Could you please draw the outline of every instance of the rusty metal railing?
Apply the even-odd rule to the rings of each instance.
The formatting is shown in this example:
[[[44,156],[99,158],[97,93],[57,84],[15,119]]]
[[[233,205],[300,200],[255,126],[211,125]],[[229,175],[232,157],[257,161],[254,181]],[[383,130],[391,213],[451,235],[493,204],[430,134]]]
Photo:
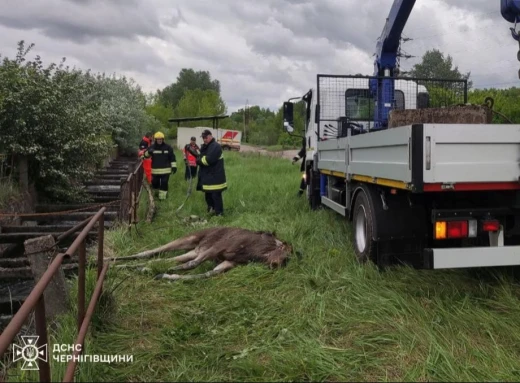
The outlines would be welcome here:
[[[133,172],[129,174],[127,178],[122,182],[120,196],[120,201],[119,220],[123,221],[127,221],[129,225],[137,222],[137,214],[142,188],[142,184],[144,175],[143,162],[140,160]]]
[[[18,311],[11,320],[0,336],[0,359],[4,355],[30,314],[34,309],[36,333],[38,337],[36,347],[42,347],[48,343],[46,314],[45,316],[44,292],[66,257],[70,257],[77,252],[79,256],[78,277],[78,311],[77,315],[78,333],[75,344],[82,346],[94,311],[102,290],[104,279],[108,269],[109,263],[104,264],[104,255],[103,251],[104,239],[104,214],[107,208],[103,207],[88,221],[84,221],[80,225],[86,225],[65,253],[58,254],[37,283]],[[98,221],[98,228],[97,271],[97,282],[86,312],[85,305],[86,238],[90,231]],[[39,382],[51,382],[51,376],[49,358],[44,358],[47,360],[38,359],[39,369]],[[73,357],[69,363],[63,381],[72,383],[78,359]],[[75,346],[74,357],[79,353]]]

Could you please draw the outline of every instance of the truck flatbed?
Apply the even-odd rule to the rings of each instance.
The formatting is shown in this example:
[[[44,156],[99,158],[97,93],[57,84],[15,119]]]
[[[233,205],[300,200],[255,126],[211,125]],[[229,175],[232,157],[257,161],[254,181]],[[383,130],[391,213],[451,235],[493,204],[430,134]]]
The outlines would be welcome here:
[[[346,179],[375,183],[418,193],[423,192],[485,190],[513,190],[520,189],[520,125],[478,124],[416,124],[330,140],[317,142],[318,168],[321,173],[343,175]]]

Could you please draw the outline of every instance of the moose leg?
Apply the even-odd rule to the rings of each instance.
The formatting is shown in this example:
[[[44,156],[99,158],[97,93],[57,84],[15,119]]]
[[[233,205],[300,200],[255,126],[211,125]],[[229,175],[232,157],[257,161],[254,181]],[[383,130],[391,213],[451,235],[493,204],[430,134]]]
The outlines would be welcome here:
[[[146,267],[152,263],[162,261],[174,261],[180,263],[186,262],[194,259],[198,256],[198,251],[193,250],[189,252],[182,255],[177,256],[173,258],[159,258],[151,260],[146,263],[130,264],[123,264],[114,266],[117,268],[142,268],[141,271],[145,271],[150,270]]]
[[[213,248],[209,248],[209,249],[202,251],[196,258],[181,265],[168,269],[168,271],[183,270],[190,270],[195,268],[208,259],[210,259],[214,257],[218,254],[218,250],[217,250]]]
[[[199,254],[199,251],[195,250],[192,250],[187,253],[174,257],[172,260],[179,263],[182,263],[196,259]]]
[[[235,267],[237,265],[233,262],[229,261],[224,261],[212,270],[202,274],[187,275],[171,274],[159,274],[154,277],[155,280],[159,279],[178,280],[184,280],[199,279],[208,278],[225,272]]]
[[[131,256],[119,257],[105,258],[104,261],[115,261],[137,259],[149,258],[157,254],[164,252],[183,249],[188,250],[194,249],[197,245],[199,240],[199,236],[191,235],[186,237],[175,240],[165,245],[159,247],[152,250],[145,251]]]

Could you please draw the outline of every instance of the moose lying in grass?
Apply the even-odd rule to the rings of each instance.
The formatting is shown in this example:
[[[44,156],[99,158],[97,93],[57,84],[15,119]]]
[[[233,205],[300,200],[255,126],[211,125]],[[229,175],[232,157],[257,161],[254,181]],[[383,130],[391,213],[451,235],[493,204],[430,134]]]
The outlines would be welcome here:
[[[154,279],[165,279],[174,280],[207,278],[227,271],[239,265],[255,262],[264,264],[271,268],[284,266],[292,252],[292,246],[276,238],[274,233],[261,231],[253,231],[241,228],[227,227],[215,227],[201,230],[180,238],[160,247],[133,255],[124,257],[109,258],[109,260],[119,261],[124,260],[146,259],[160,253],[177,250],[191,250],[187,253],[171,258],[176,262],[182,264],[167,271],[187,270],[194,269],[207,260],[215,261],[218,265],[214,269],[203,274],[190,275],[168,274],[157,274]],[[145,267],[140,270],[150,270],[146,267],[151,261],[146,264],[133,265],[133,267]]]

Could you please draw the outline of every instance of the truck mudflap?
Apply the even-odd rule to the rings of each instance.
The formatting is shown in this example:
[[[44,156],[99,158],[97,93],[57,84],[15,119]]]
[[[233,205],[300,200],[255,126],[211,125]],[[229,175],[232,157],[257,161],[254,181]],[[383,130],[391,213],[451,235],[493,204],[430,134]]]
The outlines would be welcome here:
[[[492,246],[490,247],[477,247],[455,248],[448,248],[436,249],[428,248],[424,250],[424,264],[425,268],[430,269],[471,268],[478,267],[513,266],[520,265],[520,246]]]

